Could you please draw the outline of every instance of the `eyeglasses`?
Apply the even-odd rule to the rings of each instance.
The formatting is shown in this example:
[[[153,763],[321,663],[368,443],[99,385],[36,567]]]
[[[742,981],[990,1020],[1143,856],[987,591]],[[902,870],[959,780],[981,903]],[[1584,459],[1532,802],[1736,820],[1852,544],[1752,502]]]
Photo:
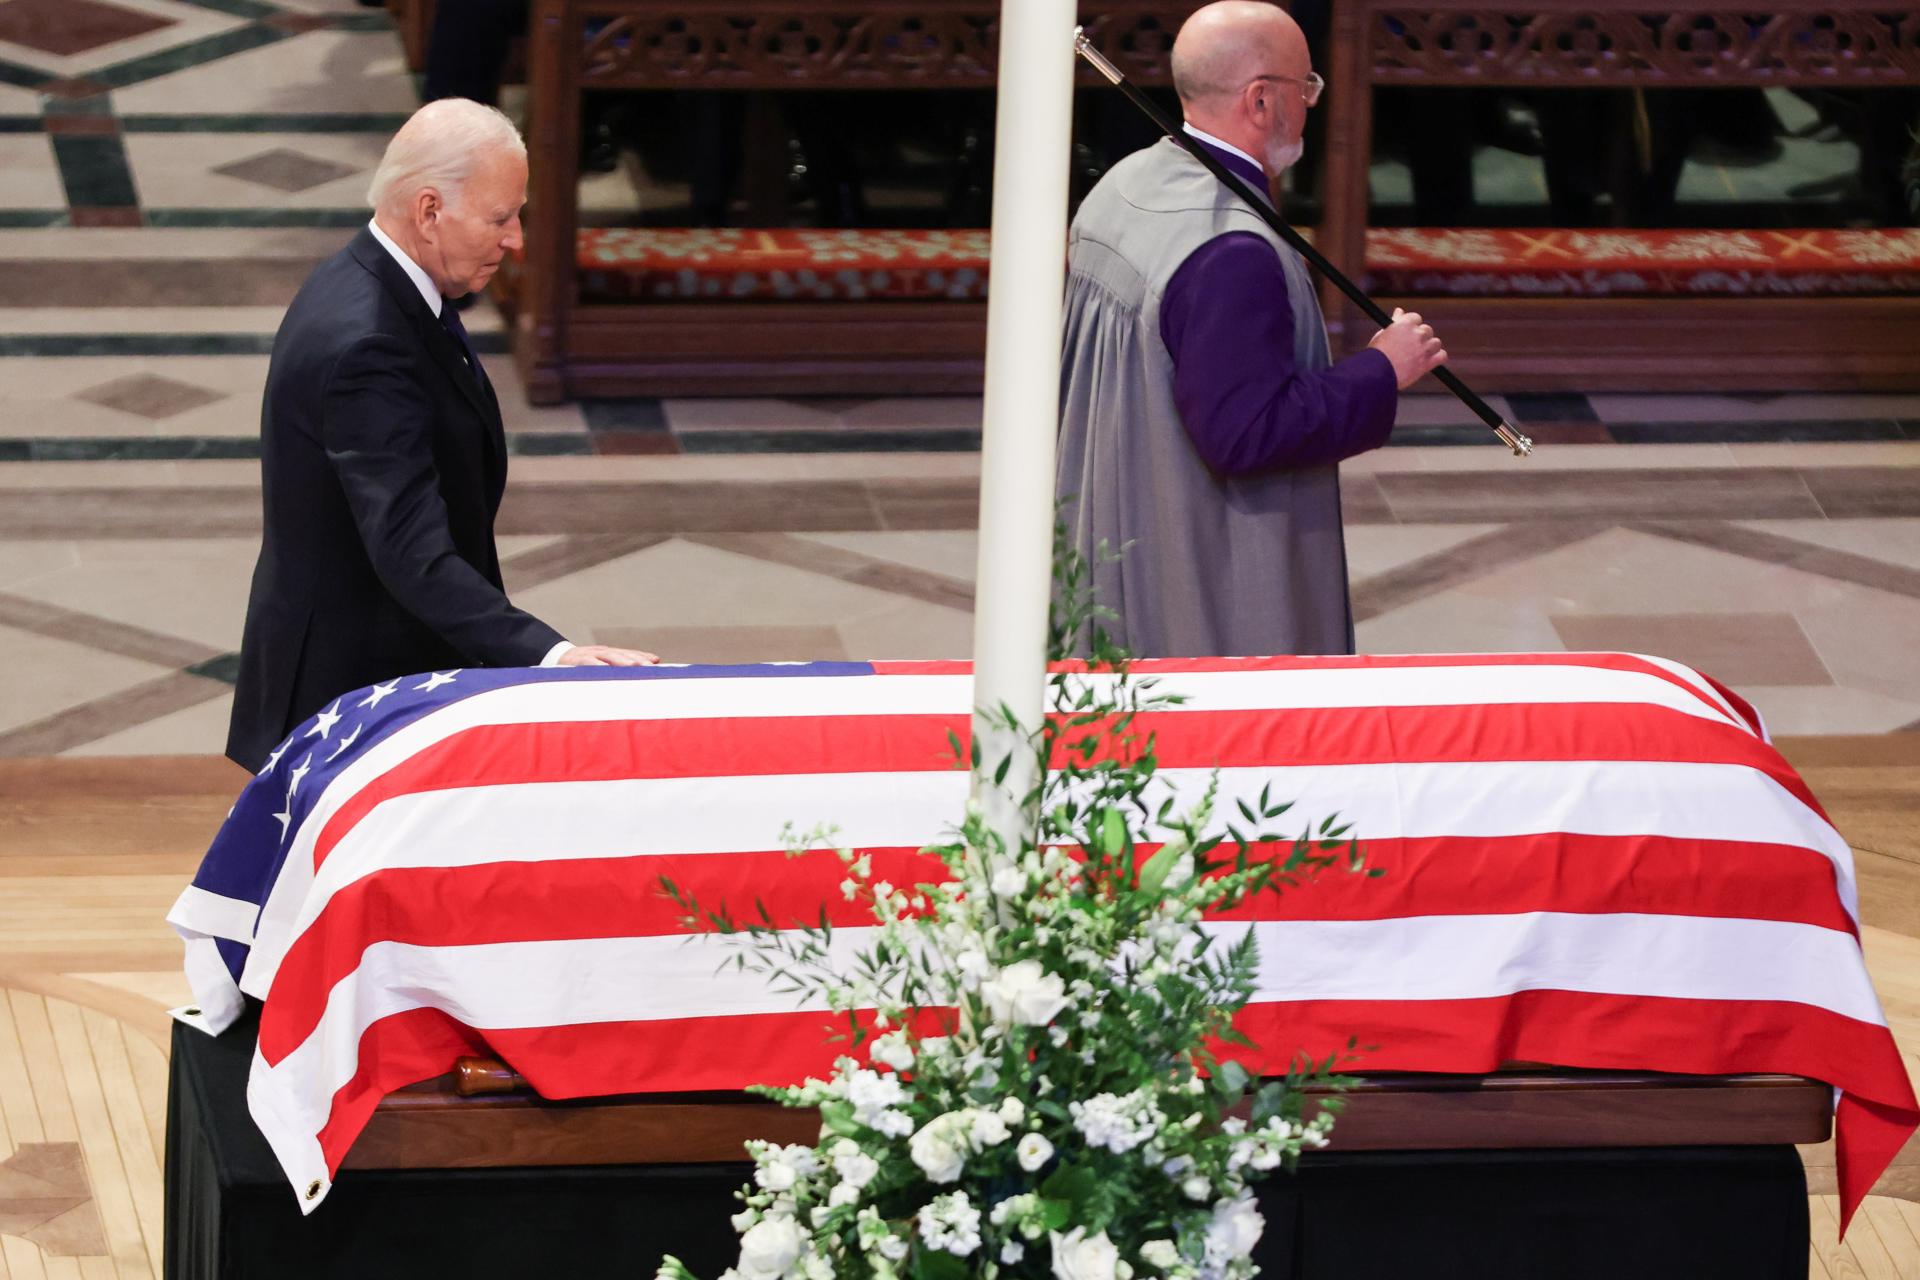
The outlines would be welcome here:
[[[1252,81],[1270,80],[1291,82],[1301,84],[1303,100],[1309,108],[1315,106],[1325,90],[1325,81],[1318,73],[1309,72],[1307,76],[1301,77],[1273,74],[1256,75]]]

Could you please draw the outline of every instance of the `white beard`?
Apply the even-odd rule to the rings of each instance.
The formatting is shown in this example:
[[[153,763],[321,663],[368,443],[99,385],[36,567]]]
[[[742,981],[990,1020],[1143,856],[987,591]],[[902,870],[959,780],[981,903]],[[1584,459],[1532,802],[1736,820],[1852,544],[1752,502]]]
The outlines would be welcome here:
[[[1304,136],[1280,147],[1270,146],[1265,154],[1270,171],[1276,176],[1297,163],[1304,155]]]

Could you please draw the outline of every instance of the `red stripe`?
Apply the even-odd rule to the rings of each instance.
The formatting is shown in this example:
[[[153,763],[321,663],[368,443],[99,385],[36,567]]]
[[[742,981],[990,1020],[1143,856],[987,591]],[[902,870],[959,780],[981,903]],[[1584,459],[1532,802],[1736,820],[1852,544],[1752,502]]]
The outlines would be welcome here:
[[[797,860],[773,851],[490,863],[450,868],[390,868],[345,886],[291,946],[277,973],[261,1026],[260,1049],[275,1065],[312,1033],[336,984],[351,977],[365,949],[379,942],[445,946],[679,934],[682,911],[658,886],[665,875],[707,907],[726,906],[737,918],[757,919],[761,904],[782,928],[816,922],[822,911],[836,928],[871,924],[867,906],[846,900],[838,886],[846,874],[837,858],[825,850]],[[1604,837],[1557,834],[1506,838],[1439,838],[1367,842],[1368,860],[1386,874],[1370,878],[1330,870],[1309,886],[1249,902],[1219,918],[1259,920],[1374,920],[1433,915],[1473,915],[1530,912],[1637,913],[1782,920],[1852,933],[1853,924],[1837,901],[1832,863],[1819,852],[1781,845],[1646,837]],[[945,880],[938,859],[906,849],[870,849],[876,877],[901,885]]]
[[[1141,735],[1152,733],[1161,767],[1343,766],[1397,762],[1646,761],[1741,765],[1762,772],[1819,814],[1819,807],[1800,777],[1771,746],[1725,724],[1654,705],[1543,704],[1181,711],[1141,715],[1135,723]],[[428,746],[361,788],[327,820],[314,846],[316,868],[348,832],[380,803],[402,795],[469,787],[637,779],[927,771],[952,766],[951,733],[968,742],[967,716],[930,714],[555,722],[475,726]]]
[[[327,1122],[316,1136],[330,1175],[337,1172],[344,1155],[364,1127],[380,1100],[392,1091],[447,1072],[460,1057],[487,1054],[487,1037],[466,1027],[438,1009],[415,1008],[375,1021],[361,1037],[354,1076],[335,1093]]]
[[[1886,1030],[1801,1004],[1668,999],[1554,991],[1533,991],[1483,999],[1415,1002],[1325,1001],[1260,1004],[1245,1010],[1238,1025],[1263,1047],[1238,1056],[1257,1074],[1282,1074],[1297,1050],[1318,1056],[1343,1049],[1352,1035],[1369,1047],[1357,1065],[1361,1069],[1483,1073],[1514,1060],[1581,1068],[1694,1073],[1783,1072],[1821,1080],[1844,1089],[1854,1105],[1842,1105],[1836,1118],[1839,1174],[1848,1214],[1920,1121],[1906,1074]],[[548,1098],[732,1089],[756,1083],[779,1084],[825,1074],[845,1045],[827,1040],[835,1026],[824,1013],[793,1013],[480,1031],[474,1034]],[[479,1050],[439,1011],[418,1010],[375,1021],[360,1040],[360,1072],[338,1092],[321,1142],[330,1170],[335,1168],[383,1092],[450,1070],[456,1057]]]

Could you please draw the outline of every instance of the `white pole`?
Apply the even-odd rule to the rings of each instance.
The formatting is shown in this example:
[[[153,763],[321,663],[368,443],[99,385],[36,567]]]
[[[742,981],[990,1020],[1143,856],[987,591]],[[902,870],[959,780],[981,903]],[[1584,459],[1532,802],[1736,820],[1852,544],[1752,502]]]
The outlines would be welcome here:
[[[1002,0],[999,63],[974,641],[974,726],[981,761],[972,790],[991,828],[1015,851],[1031,820],[1018,804],[1037,780],[1037,763],[1021,739],[988,719],[1004,707],[1030,732],[1040,727],[1046,691],[1045,653],[1054,503],[1055,438],[1057,433],[1076,11],[1075,0]],[[1011,756],[1013,763],[1002,783],[993,782],[999,763]]]

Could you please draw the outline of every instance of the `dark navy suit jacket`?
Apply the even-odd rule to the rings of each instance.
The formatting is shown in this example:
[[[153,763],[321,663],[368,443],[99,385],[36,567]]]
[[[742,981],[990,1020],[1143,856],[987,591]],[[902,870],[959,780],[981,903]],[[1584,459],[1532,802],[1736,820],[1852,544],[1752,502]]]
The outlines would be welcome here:
[[[554,629],[510,604],[503,587],[492,527],[507,475],[506,447],[498,402],[476,359],[470,370],[462,349],[391,254],[364,228],[345,248],[320,265],[295,297],[275,338],[262,412],[263,545],[252,580],[227,755],[256,772],[294,726],[351,690],[415,673],[456,667],[537,665],[561,638]]]

